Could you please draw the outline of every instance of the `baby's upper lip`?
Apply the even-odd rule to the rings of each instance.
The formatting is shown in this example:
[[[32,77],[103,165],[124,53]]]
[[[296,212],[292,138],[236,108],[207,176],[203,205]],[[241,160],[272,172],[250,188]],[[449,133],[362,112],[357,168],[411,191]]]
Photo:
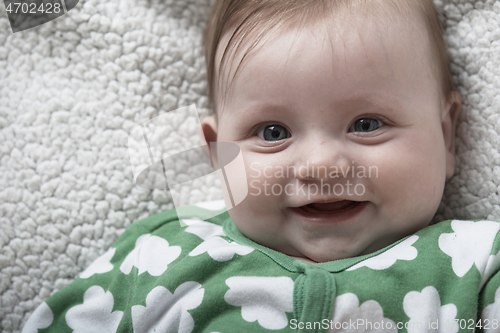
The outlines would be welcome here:
[[[304,206],[315,203],[332,203],[342,201],[359,201],[357,200],[352,200],[352,198],[331,198],[329,199],[323,199],[309,200],[304,202],[304,203],[296,205],[292,205],[292,208],[296,208]]]

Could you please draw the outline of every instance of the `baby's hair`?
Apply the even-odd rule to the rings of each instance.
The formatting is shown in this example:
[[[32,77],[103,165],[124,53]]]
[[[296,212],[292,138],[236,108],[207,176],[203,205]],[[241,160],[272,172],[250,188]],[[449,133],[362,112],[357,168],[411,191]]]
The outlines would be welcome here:
[[[229,82],[229,87],[239,71],[249,52],[271,31],[276,31],[280,27],[291,24],[294,19],[299,19],[303,27],[309,24],[315,24],[325,19],[337,16],[345,9],[352,11],[367,8],[370,14],[393,19],[390,15],[395,11],[384,10],[390,7],[407,18],[416,12],[426,26],[430,41],[433,59],[432,65],[443,94],[447,99],[455,88],[448,66],[445,44],[439,14],[432,0],[216,0],[211,12],[203,40],[205,51],[207,71],[209,102],[209,107],[217,113],[218,107],[216,97],[219,92],[222,73],[229,59],[233,57],[253,30],[257,30],[257,34],[252,44],[246,52]],[[233,31],[224,50],[219,64],[216,64],[217,58],[217,51],[223,35],[228,31]]]

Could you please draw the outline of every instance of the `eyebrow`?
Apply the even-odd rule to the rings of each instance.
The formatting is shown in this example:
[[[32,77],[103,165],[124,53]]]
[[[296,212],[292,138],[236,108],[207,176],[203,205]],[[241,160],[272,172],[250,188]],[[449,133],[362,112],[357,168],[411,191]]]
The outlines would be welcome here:
[[[347,112],[354,108],[368,108],[380,110],[384,110],[395,113],[405,108],[400,99],[391,94],[377,93],[376,94],[356,93],[349,97],[331,104],[326,107],[330,110],[337,109],[344,110]],[[260,114],[270,112],[282,113],[284,114],[289,113],[290,109],[286,105],[282,105],[278,103],[270,102],[272,103],[262,102],[263,103],[258,103],[242,108],[239,113],[243,116],[249,113]]]
[[[351,96],[345,98],[346,101],[349,101],[364,100],[374,104],[378,104],[376,101],[381,99],[384,100],[388,99],[394,102],[399,103],[400,103],[400,99],[398,98],[393,94],[389,94],[382,91],[372,91],[368,93],[364,92],[355,92],[351,94]]]

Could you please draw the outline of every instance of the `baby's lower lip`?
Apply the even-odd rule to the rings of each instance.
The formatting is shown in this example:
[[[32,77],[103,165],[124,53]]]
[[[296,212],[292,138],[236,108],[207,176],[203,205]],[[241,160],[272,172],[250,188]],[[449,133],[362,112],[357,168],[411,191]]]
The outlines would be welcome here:
[[[354,217],[364,209],[368,203],[367,201],[360,202],[343,200],[333,204],[313,205],[308,205],[290,208],[293,212],[305,218],[310,221],[317,223],[340,223],[348,220]]]

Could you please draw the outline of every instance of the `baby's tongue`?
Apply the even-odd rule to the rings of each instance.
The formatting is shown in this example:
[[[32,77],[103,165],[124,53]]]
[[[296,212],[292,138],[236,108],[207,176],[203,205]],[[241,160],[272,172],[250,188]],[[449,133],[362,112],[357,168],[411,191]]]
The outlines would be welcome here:
[[[346,200],[342,200],[342,201],[333,202],[329,203],[314,203],[307,205],[310,207],[317,210],[322,211],[330,211],[341,210],[350,206],[356,202]]]

